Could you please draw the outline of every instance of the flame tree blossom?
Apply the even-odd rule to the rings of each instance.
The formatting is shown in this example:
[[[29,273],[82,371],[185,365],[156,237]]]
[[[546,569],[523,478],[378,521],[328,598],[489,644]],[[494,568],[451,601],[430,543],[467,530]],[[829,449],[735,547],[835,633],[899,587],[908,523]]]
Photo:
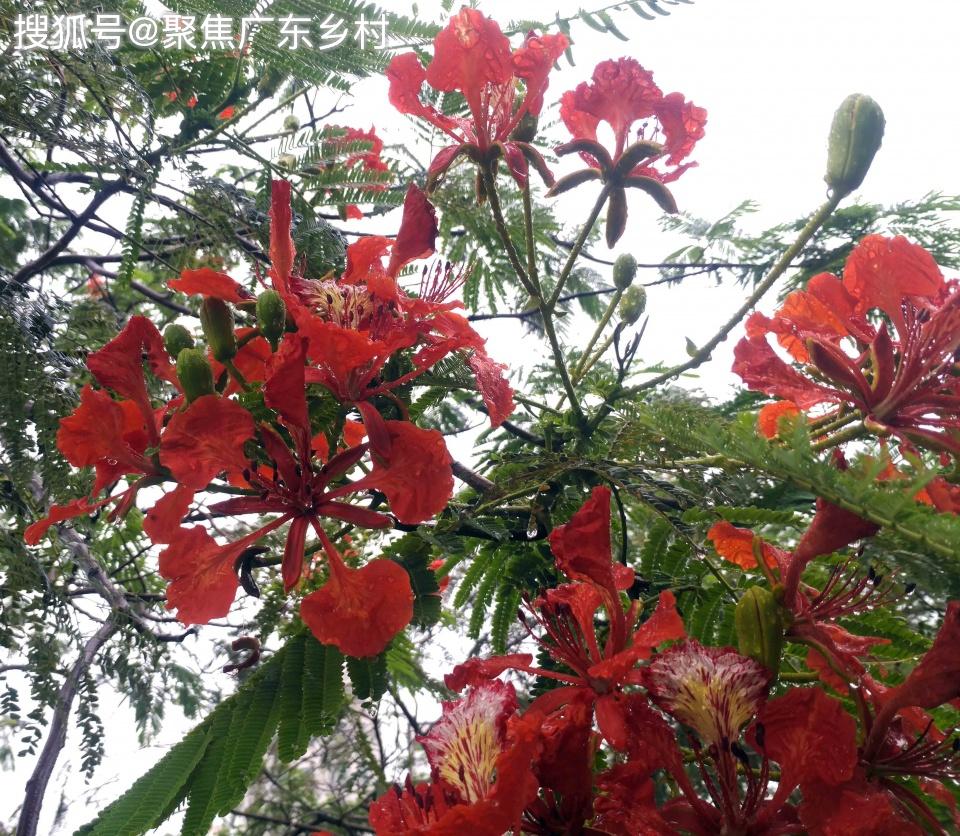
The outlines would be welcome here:
[[[514,50],[496,22],[474,9],[464,7],[450,19],[449,24],[435,37],[433,58],[425,69],[416,53],[404,53],[395,57],[387,67],[390,101],[398,111],[426,120],[453,141],[437,153],[428,170],[428,185],[436,183],[459,156],[466,155],[482,168],[490,168],[502,157],[511,174],[521,187],[526,184],[531,163],[549,184],[554,181],[540,153],[528,142],[517,138],[515,132],[526,117],[535,118],[540,114],[552,66],[569,44],[565,35],[527,35],[522,46]],[[469,109],[469,118],[445,115],[420,96],[424,83],[437,92],[457,92],[463,95]],[[523,84],[523,97],[518,97],[518,85]]]
[[[664,94],[653,80],[653,75],[631,57],[601,62],[594,70],[591,82],[585,82],[562,95],[560,115],[574,139],[556,148],[559,155],[579,153],[589,167],[559,179],[548,194],[557,195],[584,183],[597,180],[604,183],[609,195],[606,234],[607,245],[612,248],[625,231],[627,216],[626,188],[637,188],[649,194],[665,212],[675,213],[678,207],[665,184],[676,180],[696,163],[687,161],[697,142],[705,133],[706,111],[686,100],[681,93]],[[605,122],[615,135],[612,151],[598,141],[598,127]],[[633,126],[639,122],[636,137],[631,137]]]
[[[545,717],[568,704],[580,702],[593,708],[602,735],[615,746],[624,739],[624,686],[640,682],[639,662],[649,658],[654,648],[669,640],[681,638],[686,634],[672,592],[662,592],[656,609],[645,622],[639,624],[640,609],[635,600],[625,610],[619,593],[632,585],[634,571],[613,561],[610,544],[610,490],[599,486],[569,522],[551,532],[550,542],[558,570],[573,581],[545,591],[539,598],[525,605],[533,623],[544,633],[534,638],[561,668],[557,671],[533,667],[530,653],[469,660],[444,677],[448,687],[456,691],[487,681],[510,669],[533,673],[561,684],[537,698],[528,710]],[[602,642],[597,634],[596,618],[600,616],[606,619],[606,637]],[[533,628],[524,617],[524,624],[532,634]]]
[[[756,312],[747,320],[746,335],[735,348],[734,370],[750,388],[787,400],[803,411],[820,405],[857,410],[868,430],[883,435],[892,435],[916,445],[954,454],[960,452],[957,429],[960,424],[960,379],[954,375],[956,353],[960,345],[960,293],[957,281],[945,281],[931,254],[901,236],[890,238],[869,234],[851,251],[841,278],[825,273],[812,277],[805,290],[792,292],[772,318]],[[772,335],[801,370],[782,359],[767,340]]]

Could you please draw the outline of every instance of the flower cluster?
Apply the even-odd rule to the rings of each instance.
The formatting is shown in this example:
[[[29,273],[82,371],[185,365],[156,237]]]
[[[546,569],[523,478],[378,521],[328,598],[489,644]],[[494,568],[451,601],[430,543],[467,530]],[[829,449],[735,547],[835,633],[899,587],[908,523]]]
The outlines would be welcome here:
[[[264,536],[286,527],[281,573],[285,591],[296,588],[307,566],[307,539],[312,531],[327,560],[327,582],[303,598],[300,614],[318,639],[354,656],[377,655],[413,615],[413,594],[405,569],[388,559],[375,559],[358,568],[348,566],[323,524],[379,529],[426,521],[444,509],[453,489],[450,457],[440,432],[414,425],[396,391],[451,354],[460,354],[473,372],[494,426],[512,411],[512,389],[451,296],[460,275],[448,262],[426,266],[418,295],[409,295],[396,281],[404,265],[432,255],[437,229],[433,208],[416,186],[410,186],[397,239],[370,236],[349,247],[344,276],[308,277],[301,275],[291,237],[290,184],[275,180],[272,191],[270,287],[256,298],[228,275],[206,268],[186,271],[169,283],[172,289],[201,298],[201,320],[208,350],[195,349],[192,334],[174,324],[163,337],[148,319],[135,315],[116,338],[86,358],[95,384],[84,387],[77,409],[61,422],[57,446],[72,465],[96,469],[91,495],[57,507],[25,531],[26,542],[37,543],[52,525],[112,505],[113,518],[126,514],[144,488],[165,485],[165,491],[146,513],[144,530],[155,544],[165,546],[159,557],[160,574],[168,580],[167,604],[183,623],[204,623],[228,613],[241,583],[257,591],[246,574]],[[207,504],[206,512],[219,518],[266,517],[253,531],[222,543],[203,525],[184,526],[197,499],[234,494]],[[324,421],[312,408],[325,391],[336,404],[336,419]],[[118,494],[110,488],[124,476],[130,485]],[[236,316],[245,315],[252,324],[236,327]],[[390,513],[375,507],[385,499]]]
[[[930,806],[932,802],[953,804],[946,786],[960,778],[960,755],[953,740],[936,728],[926,712],[960,696],[960,602],[953,602],[931,648],[902,684],[887,688],[859,669],[851,690],[859,714],[856,718],[821,686],[780,688],[775,669],[730,647],[706,647],[687,637],[670,592],[661,593],[656,609],[643,621],[637,603],[624,601],[622,592],[631,586],[633,571],[612,560],[609,530],[610,492],[597,487],[585,505],[549,538],[559,572],[570,580],[526,603],[530,616],[521,619],[552,664],[534,668],[529,653],[466,661],[446,677],[447,687],[467,695],[444,705],[441,719],[419,741],[426,751],[431,780],[396,785],[370,806],[370,824],[378,835],[462,833],[498,836],[503,833],[708,834],[810,834],[945,833]],[[843,527],[849,522],[824,506],[792,555],[760,541],[750,533],[721,524],[710,531],[720,553],[748,568],[759,561],[778,569],[833,550],[865,534]],[[814,635],[844,645],[843,632],[828,621],[864,592],[832,581],[833,587],[818,592],[801,585],[790,639],[800,641]],[[508,669],[536,674],[548,688],[522,709],[513,685],[496,678]],[[830,540],[833,525],[847,532]]]
[[[955,376],[956,353],[960,345],[960,283],[945,280],[930,253],[902,237],[866,236],[849,254],[842,278],[826,273],[813,277],[804,290],[792,292],[772,318],[756,312],[747,321],[746,335],[736,347],[734,370],[750,388],[781,398],[767,413],[767,435],[774,435],[779,416],[819,407],[823,425],[834,419],[859,420],[866,431],[950,454],[960,453],[960,377]],[[767,339],[771,334],[800,370],[778,354]]]

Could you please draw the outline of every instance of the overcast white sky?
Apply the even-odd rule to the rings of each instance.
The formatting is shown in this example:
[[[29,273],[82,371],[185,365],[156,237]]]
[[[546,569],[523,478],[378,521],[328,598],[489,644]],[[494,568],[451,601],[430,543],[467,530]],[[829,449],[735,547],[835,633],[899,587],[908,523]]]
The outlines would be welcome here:
[[[553,74],[547,102],[588,77],[595,63],[609,57],[632,55],[651,71],[664,91],[678,90],[709,111],[707,133],[693,156],[700,163],[674,186],[681,209],[714,220],[748,197],[762,207],[750,225],[756,229],[812,211],[824,198],[825,141],[832,113],[847,93],[862,92],[873,96],[885,110],[888,131],[866,183],[853,199],[891,203],[918,198],[931,189],[960,194],[958,64],[956,59],[960,9],[942,0],[806,0],[802,3],[768,0],[699,0],[693,5],[667,6],[672,16],[647,22],[629,11],[614,13],[617,24],[631,38],[627,44],[575,23],[575,66]],[[101,707],[107,727],[106,758],[92,785],[111,784],[93,805],[78,800],[87,788],[75,773],[75,746],[69,746],[53,780],[41,833],[68,833],[93,815],[104,798],[110,800],[161,756],[161,746],[179,739],[185,724],[175,721],[154,747],[137,752],[129,709],[106,702]],[[683,359],[684,336],[706,339],[740,302],[739,290],[714,288],[709,279],[676,289],[654,289],[648,306],[652,319],[641,352],[648,361]],[[387,105],[385,80],[376,78],[357,86],[355,105],[338,119],[363,128],[374,122],[388,141],[406,141],[410,131]],[[673,248],[656,230],[656,213],[642,201],[633,202],[628,230],[616,252],[631,250],[640,261],[658,261]],[[493,355],[509,361],[524,354],[515,350],[522,332],[510,324],[483,324]],[[715,363],[705,368],[699,385],[720,397],[729,390],[730,341],[719,351]],[[25,761],[5,784],[0,800],[0,821],[8,819],[17,805],[33,762]],[[524,15],[550,19],[591,3],[539,2],[523,3]],[[480,0],[480,9],[504,22],[519,8],[516,0]],[[59,784],[74,801],[59,829],[50,829]],[[386,1],[387,8],[409,14],[409,3]],[[428,17],[439,3],[420,3],[420,17]]]

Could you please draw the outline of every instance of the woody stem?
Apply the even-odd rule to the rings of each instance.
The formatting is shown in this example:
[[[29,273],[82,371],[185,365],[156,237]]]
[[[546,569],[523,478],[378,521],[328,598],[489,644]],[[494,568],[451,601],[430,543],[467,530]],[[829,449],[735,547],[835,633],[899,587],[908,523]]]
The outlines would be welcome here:
[[[495,226],[499,236],[504,245],[509,260],[522,286],[538,303],[542,301],[536,287],[532,284],[525,268],[522,263],[518,252],[510,234],[508,226],[504,217],[493,173],[489,166],[481,164],[480,169],[485,192],[489,202]]]
[[[713,351],[753,308],[788,268],[794,259],[830,216],[842,200],[843,195],[834,192],[813,215],[793,243],[783,254],[754,291],[734,314],[707,343],[702,346],[690,359],[638,385],[617,391],[616,398],[628,397],[653,388],[705,363],[711,356]],[[595,429],[614,407],[609,397],[591,421],[590,430]]]
[[[543,323],[544,330],[550,343],[556,367],[576,420],[578,426],[584,428],[586,420],[568,372],[563,351],[556,333],[552,318],[552,307],[544,302],[541,287],[535,271],[535,256],[533,238],[532,211],[529,202],[529,183],[523,190],[525,194],[524,213],[528,257],[534,269],[529,275],[524,268],[511,238],[504,218],[494,177],[490,167],[481,167],[484,185],[490,204],[497,230],[507,250],[508,256],[521,283],[537,304]]]
[[[610,188],[609,184],[603,187],[588,218],[581,229],[579,234],[570,250],[567,260],[559,276],[553,292],[547,304],[548,309],[552,311],[561,295],[564,286],[603,208],[609,195]]]
[[[861,422],[842,430],[812,445],[811,450],[815,452],[819,452],[839,445],[862,436],[866,433]]]

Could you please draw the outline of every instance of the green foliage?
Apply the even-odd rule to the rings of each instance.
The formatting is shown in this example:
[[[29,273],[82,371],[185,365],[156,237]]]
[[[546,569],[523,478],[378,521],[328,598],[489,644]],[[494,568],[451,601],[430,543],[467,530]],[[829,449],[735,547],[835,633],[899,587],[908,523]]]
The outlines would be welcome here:
[[[336,649],[321,645],[311,636],[302,632],[291,639],[253,673],[234,695],[222,701],[217,708],[115,802],[103,810],[97,819],[78,831],[78,836],[135,836],[163,823],[185,799],[188,805],[181,834],[196,836],[207,833],[214,817],[228,813],[240,800],[259,771],[268,747],[276,734],[279,756],[286,761],[300,756],[314,737],[331,732],[342,708],[343,688],[342,658]]]

